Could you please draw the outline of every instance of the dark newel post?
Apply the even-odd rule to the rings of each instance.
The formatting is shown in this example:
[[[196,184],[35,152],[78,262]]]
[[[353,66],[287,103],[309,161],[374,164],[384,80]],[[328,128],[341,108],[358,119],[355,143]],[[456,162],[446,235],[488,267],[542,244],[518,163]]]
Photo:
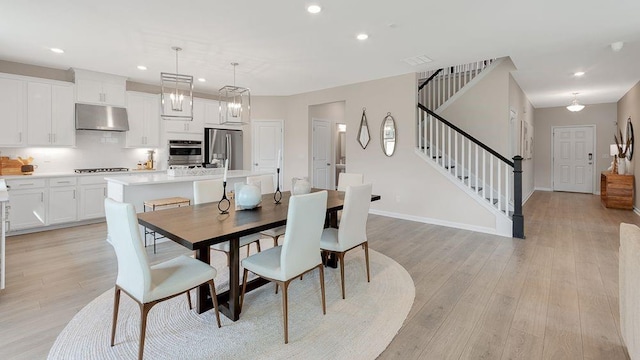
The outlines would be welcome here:
[[[522,162],[523,158],[517,154],[513,159],[514,163],[514,212],[512,216],[513,230],[512,228],[513,237],[524,239],[524,218],[522,212]]]

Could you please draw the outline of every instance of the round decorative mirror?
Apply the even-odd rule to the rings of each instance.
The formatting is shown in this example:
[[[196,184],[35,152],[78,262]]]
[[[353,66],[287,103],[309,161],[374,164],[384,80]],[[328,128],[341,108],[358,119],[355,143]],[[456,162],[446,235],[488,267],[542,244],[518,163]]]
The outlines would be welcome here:
[[[382,149],[385,155],[389,157],[393,155],[395,151],[396,139],[396,128],[395,121],[390,112],[389,112],[382,122],[381,131],[381,141]]]
[[[628,152],[627,153],[627,157],[630,162],[632,159],[634,148],[634,138],[633,127],[631,122],[631,118],[629,117],[627,121],[626,135],[628,140],[629,146]]]

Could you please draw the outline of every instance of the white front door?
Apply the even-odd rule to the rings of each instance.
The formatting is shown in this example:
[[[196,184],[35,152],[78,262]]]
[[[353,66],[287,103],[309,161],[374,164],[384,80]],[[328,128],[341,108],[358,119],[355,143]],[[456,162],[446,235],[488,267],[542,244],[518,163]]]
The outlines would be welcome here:
[[[558,191],[578,192],[587,193],[593,193],[593,172],[595,159],[594,156],[594,126],[577,126],[575,127],[555,127],[553,130],[553,190]]]
[[[331,121],[316,119],[312,119],[313,133],[313,149],[312,186],[316,188],[327,189],[332,189],[333,185],[331,181],[332,160],[332,148],[331,125]]]
[[[282,141],[283,137],[283,125],[281,120],[252,120],[252,170],[258,172],[264,172],[276,174],[277,159],[279,151],[284,159],[283,145]],[[280,166],[281,168],[280,173],[282,178],[283,171],[282,168],[284,163],[282,160]],[[282,182],[280,186],[282,189]]]

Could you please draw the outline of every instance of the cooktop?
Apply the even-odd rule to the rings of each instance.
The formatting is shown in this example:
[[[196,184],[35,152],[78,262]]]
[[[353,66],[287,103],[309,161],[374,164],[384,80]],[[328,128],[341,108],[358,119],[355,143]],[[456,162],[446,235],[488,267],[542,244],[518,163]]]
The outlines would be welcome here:
[[[89,168],[87,169],[74,169],[75,173],[92,173],[111,172],[118,172],[129,171],[129,169],[127,168]]]

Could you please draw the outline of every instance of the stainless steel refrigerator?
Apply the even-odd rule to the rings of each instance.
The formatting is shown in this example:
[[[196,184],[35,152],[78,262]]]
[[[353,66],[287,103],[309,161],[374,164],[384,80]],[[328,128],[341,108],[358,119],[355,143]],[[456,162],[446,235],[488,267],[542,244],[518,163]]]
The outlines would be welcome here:
[[[205,160],[205,166],[210,167],[223,167],[225,159],[229,158],[229,170],[239,170],[243,169],[243,134],[242,130],[235,130],[211,128],[205,128]]]

